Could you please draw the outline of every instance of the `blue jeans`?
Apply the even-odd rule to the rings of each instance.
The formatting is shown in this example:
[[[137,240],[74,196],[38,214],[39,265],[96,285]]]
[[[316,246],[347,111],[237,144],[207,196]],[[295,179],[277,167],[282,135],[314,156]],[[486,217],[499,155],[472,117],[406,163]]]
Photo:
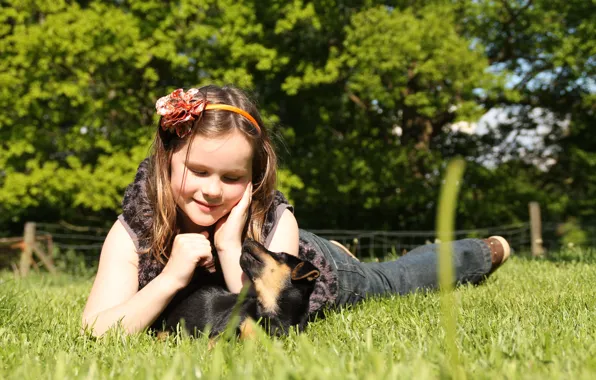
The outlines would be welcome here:
[[[364,263],[357,260],[329,241],[309,232],[301,230],[301,236],[319,248],[336,272],[338,281],[338,295],[335,302],[336,306],[357,303],[367,296],[376,296],[394,294],[402,295],[421,290],[431,290],[439,288],[438,277],[438,244],[431,244],[418,247],[398,259],[393,261]],[[475,284],[479,283],[489,274],[491,267],[491,257],[489,245],[479,239],[465,239],[452,242],[455,275],[454,284],[470,283]]]

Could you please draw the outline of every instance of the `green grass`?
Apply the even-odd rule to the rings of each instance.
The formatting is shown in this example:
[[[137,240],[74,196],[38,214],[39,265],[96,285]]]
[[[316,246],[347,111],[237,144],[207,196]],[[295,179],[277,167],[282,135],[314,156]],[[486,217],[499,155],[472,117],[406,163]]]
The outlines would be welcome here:
[[[89,277],[63,275],[55,276],[33,274],[25,280],[15,280],[9,272],[0,273],[0,379],[131,378],[145,379],[154,378],[176,379],[255,378],[328,379],[447,378],[450,370],[441,322],[439,294],[434,293],[370,300],[350,309],[328,314],[327,319],[313,322],[305,333],[281,339],[260,338],[254,341],[221,341],[214,350],[208,352],[206,339],[174,338],[161,342],[143,334],[128,337],[116,331],[98,341],[79,334],[81,312],[91,284]],[[548,261],[513,258],[481,286],[456,288],[457,341],[460,367],[468,378],[541,378],[596,378],[596,263],[592,260]]]

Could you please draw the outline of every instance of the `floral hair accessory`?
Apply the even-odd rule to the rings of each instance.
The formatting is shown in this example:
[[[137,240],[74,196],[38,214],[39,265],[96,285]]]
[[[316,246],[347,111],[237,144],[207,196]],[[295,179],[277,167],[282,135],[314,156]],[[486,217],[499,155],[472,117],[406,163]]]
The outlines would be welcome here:
[[[159,99],[156,103],[156,109],[158,114],[162,116],[160,124],[163,130],[169,130],[176,133],[181,139],[190,134],[192,127],[192,121],[198,119],[205,110],[217,109],[230,111],[241,115],[251,122],[256,129],[257,133],[260,133],[260,127],[257,121],[247,112],[239,108],[230,105],[222,104],[210,104],[200,92],[197,88],[192,88],[185,92],[181,89],[177,89],[170,94]]]

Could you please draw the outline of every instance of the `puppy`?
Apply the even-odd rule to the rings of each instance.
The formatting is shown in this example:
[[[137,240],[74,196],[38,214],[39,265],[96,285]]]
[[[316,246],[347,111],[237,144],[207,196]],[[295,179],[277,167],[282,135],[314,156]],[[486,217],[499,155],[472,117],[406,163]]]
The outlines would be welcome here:
[[[255,323],[260,324],[271,336],[279,336],[287,334],[292,326],[296,326],[300,332],[305,328],[308,318],[308,306],[310,296],[314,288],[315,280],[321,274],[313,265],[289,254],[271,252],[255,240],[247,239],[243,245],[240,260],[240,267],[252,282],[244,298],[238,294],[231,293],[221,286],[205,286],[192,290],[170,303],[162,315],[162,326],[168,331],[175,331],[177,325],[184,320],[185,331],[194,336],[209,329],[209,336],[214,337],[224,332],[234,314],[239,317],[239,323],[235,333],[244,339],[255,333],[252,329]]]

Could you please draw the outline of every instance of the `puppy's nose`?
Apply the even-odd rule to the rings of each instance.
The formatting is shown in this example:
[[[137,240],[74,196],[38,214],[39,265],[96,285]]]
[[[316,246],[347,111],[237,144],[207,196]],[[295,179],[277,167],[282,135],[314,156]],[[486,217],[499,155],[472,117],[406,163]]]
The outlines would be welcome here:
[[[243,250],[248,250],[253,251],[262,247],[262,245],[250,238],[246,238],[243,243]]]
[[[270,255],[269,251],[260,243],[252,239],[248,238],[244,240],[242,251],[245,252],[250,253],[254,256],[257,256]]]

